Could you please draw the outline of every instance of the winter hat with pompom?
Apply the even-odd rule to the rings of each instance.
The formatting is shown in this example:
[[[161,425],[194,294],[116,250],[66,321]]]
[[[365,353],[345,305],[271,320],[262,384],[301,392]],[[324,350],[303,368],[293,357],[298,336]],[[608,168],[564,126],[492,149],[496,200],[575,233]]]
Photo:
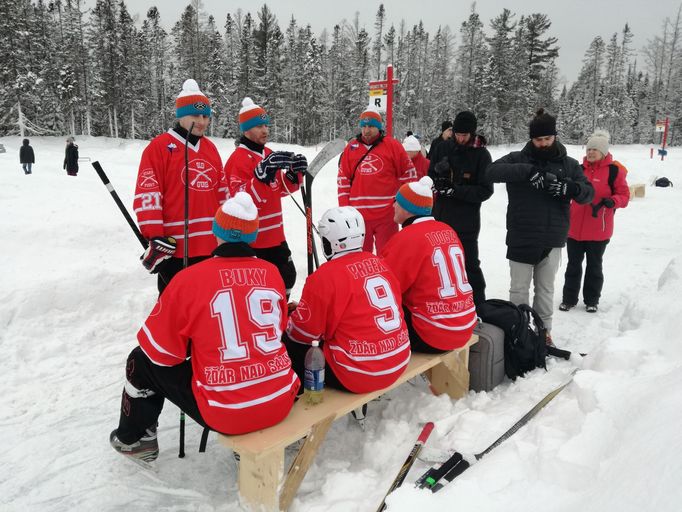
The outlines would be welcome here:
[[[239,125],[242,133],[247,131],[250,129],[260,125],[269,125],[270,121],[269,117],[263,108],[253,102],[253,100],[249,97],[245,97],[242,102],[242,106],[239,112]]]
[[[403,140],[403,148],[407,151],[421,151],[421,145],[418,139],[414,135],[410,135]]]
[[[258,228],[258,211],[250,195],[240,190],[234,197],[228,199],[217,211],[213,223],[212,230],[215,236],[229,243],[243,242],[249,244],[254,242],[257,236]]]
[[[540,137],[557,135],[556,124],[556,118],[545,112],[543,108],[540,108],[536,113],[535,117],[529,122],[529,135],[531,139]]]
[[[367,126],[373,126],[380,130],[383,130],[383,120],[381,115],[378,110],[373,107],[369,107],[360,114],[360,119],[359,124],[360,128]]]
[[[187,79],[183,84],[182,90],[178,96],[175,103],[176,109],[176,118],[180,118],[189,115],[202,115],[211,116],[211,101],[201,92],[197,83],[194,79]]]
[[[587,150],[591,149],[595,149],[599,151],[603,157],[607,155],[609,151],[609,145],[610,137],[609,133],[605,130],[596,130],[589,138],[586,145]]]
[[[401,186],[396,196],[396,202],[406,211],[415,215],[430,215],[433,207],[433,195],[432,190],[433,182],[430,177],[424,176],[417,182],[408,183]]]

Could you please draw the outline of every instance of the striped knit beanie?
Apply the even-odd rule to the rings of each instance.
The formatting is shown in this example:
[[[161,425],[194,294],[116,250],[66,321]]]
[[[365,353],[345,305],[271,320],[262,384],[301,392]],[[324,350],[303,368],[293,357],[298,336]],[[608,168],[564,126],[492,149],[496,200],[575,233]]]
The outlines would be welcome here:
[[[360,128],[367,126],[373,126],[379,129],[379,130],[383,130],[383,120],[381,114],[377,110],[372,107],[368,107],[366,110],[361,113],[360,118],[359,124]]]
[[[270,119],[264,109],[258,105],[256,105],[250,97],[245,97],[242,102],[242,106],[239,112],[239,121],[240,131],[243,133],[254,127],[261,125],[269,125]]]
[[[433,182],[430,177],[424,176],[417,182],[408,183],[401,186],[396,196],[396,202],[406,211],[415,215],[430,215],[433,207],[433,195],[432,190]]]
[[[212,230],[215,236],[228,243],[244,242],[250,244],[256,240],[258,229],[258,211],[250,195],[240,190],[234,197],[228,199],[217,211],[213,223]]]
[[[187,79],[183,84],[182,90],[178,96],[175,103],[176,109],[176,118],[180,118],[189,115],[202,115],[211,116],[211,101],[201,92],[197,83],[194,79]]]

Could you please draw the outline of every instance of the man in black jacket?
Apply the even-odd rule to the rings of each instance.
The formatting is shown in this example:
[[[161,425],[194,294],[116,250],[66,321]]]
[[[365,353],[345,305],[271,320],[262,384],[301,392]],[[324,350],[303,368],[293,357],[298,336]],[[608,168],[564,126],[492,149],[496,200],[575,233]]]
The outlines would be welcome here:
[[[453,133],[453,123],[450,121],[444,121],[441,126],[441,134],[432,141],[429,150],[427,157],[430,161],[435,153],[436,148],[444,142],[452,139]]]
[[[521,151],[513,152],[501,158],[489,166],[486,175],[489,181],[506,183],[509,202],[507,212],[507,257],[510,262],[510,301],[516,304],[529,303],[529,288],[532,279],[534,286],[533,307],[541,317],[549,333],[552,325],[554,282],[561,260],[561,249],[565,244],[569,227],[570,200],[585,204],[591,202],[595,191],[576,160],[567,156],[566,148],[556,139],[556,119],[540,109],[529,125],[530,140]]]
[[[75,142],[73,137],[68,137],[66,142],[65,157],[63,167],[67,172],[67,175],[76,177],[79,169],[78,164],[79,153],[78,155],[78,146],[73,142]]]
[[[465,111],[457,114],[453,125],[454,139],[445,141],[437,147],[431,160],[429,175],[432,179],[437,193],[433,210],[433,217],[451,226],[458,233],[464,252],[466,273],[473,290],[474,301],[477,305],[486,300],[485,291],[486,284],[480,265],[478,243],[480,228],[480,205],[493,194],[493,185],[486,180],[485,171],[491,161],[491,155],[485,147],[486,141],[483,135],[476,135],[477,119],[472,112]]]
[[[25,174],[32,174],[32,166],[35,162],[35,158],[33,149],[29,143],[29,139],[23,139],[22,145],[20,149],[20,162]]]

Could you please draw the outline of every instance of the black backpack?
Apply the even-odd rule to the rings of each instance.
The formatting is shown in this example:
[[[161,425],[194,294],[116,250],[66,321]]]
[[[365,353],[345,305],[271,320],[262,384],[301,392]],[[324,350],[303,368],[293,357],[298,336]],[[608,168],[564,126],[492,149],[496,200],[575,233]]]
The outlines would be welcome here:
[[[533,308],[525,304],[517,305],[508,301],[496,299],[490,299],[477,306],[477,312],[482,321],[497,326],[505,332],[504,349],[505,373],[511,380],[523,375],[527,372],[539,367],[546,369],[545,357],[549,354],[568,359],[571,353],[546,345],[546,329],[542,320]]]
[[[672,187],[673,183],[666,177],[662,177],[655,180],[655,186],[660,187]]]

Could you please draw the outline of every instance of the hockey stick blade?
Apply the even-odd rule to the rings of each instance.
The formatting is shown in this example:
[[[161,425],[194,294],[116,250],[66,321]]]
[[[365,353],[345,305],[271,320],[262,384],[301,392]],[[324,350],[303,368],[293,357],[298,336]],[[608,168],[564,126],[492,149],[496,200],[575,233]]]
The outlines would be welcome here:
[[[315,157],[309,165],[308,164],[307,174],[314,178],[319,171],[334,157],[342,152],[345,147],[346,143],[343,139],[334,139],[326,144]]]

